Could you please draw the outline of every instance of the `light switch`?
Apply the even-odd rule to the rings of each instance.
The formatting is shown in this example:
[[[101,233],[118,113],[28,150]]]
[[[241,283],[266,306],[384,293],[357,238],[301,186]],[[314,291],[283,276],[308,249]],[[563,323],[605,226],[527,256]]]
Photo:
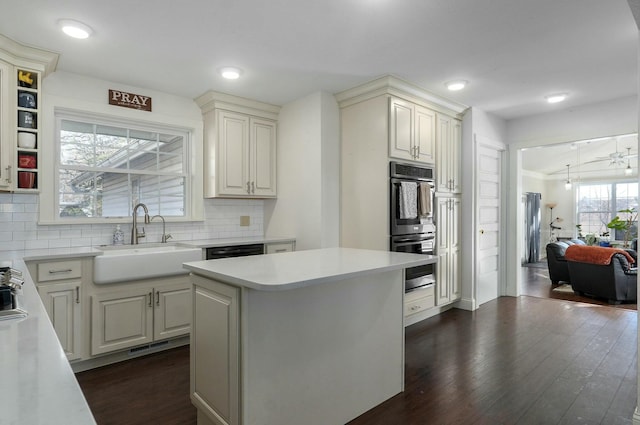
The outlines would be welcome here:
[[[250,226],[250,216],[240,216],[240,226]]]

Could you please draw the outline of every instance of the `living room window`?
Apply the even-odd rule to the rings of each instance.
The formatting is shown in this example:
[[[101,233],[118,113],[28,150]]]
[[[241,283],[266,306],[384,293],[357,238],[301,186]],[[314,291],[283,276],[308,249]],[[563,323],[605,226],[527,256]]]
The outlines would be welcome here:
[[[611,231],[606,226],[617,214],[622,220],[626,219],[628,214],[617,212],[620,210],[627,209],[638,208],[638,182],[612,182],[610,183],[589,183],[577,185],[577,223],[581,225],[581,230],[584,235],[591,234],[601,235],[606,232]],[[623,232],[619,231],[610,235],[611,239],[618,240],[624,240]]]
[[[151,212],[168,217],[187,218],[189,201],[189,163],[188,159],[190,133],[184,129],[163,127],[143,126],[124,121],[115,122],[61,113],[56,115],[58,151],[56,161],[57,196],[54,201],[57,220],[90,220],[129,217],[132,213],[132,207],[139,202],[146,204]]]

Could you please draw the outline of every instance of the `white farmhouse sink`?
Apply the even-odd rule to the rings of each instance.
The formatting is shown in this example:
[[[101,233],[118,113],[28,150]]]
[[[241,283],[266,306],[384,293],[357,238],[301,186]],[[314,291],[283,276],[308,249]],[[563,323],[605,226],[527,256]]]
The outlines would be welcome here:
[[[182,267],[182,263],[202,260],[202,249],[194,248],[177,244],[141,244],[141,245],[107,246],[97,248],[103,251],[101,255],[97,255],[94,260],[94,284],[104,284],[183,274],[188,274],[187,270]]]

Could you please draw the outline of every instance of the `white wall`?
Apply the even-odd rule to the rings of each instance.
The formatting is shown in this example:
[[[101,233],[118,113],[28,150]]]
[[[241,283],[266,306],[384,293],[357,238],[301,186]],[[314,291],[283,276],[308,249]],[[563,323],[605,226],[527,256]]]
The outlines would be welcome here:
[[[265,232],[267,236],[295,236],[297,250],[337,246],[339,239],[339,111],[337,103],[331,94],[317,92],[284,105],[280,111],[278,132],[278,199],[265,201]]]
[[[62,107],[150,122],[161,123],[193,129],[194,140],[191,148],[195,150],[192,180],[197,195],[193,203],[198,220],[189,222],[167,222],[166,229],[173,237],[175,241],[205,239],[222,239],[240,237],[263,237],[264,205],[262,200],[202,199],[202,113],[193,100],[142,88],[132,87],[84,76],[58,71],[43,79],[43,126],[39,143],[41,150],[39,166],[43,173],[43,186],[40,195],[24,194],[0,194],[0,257],[20,258],[32,250],[86,247],[111,243],[115,224],[80,224],[44,225],[38,224],[38,212],[43,203],[51,204],[53,197],[53,160],[55,153],[55,135],[54,108]],[[153,113],[108,105],[108,92],[110,88],[151,96],[153,103]],[[162,228],[160,222],[154,222],[145,226],[147,237],[146,242],[160,242]],[[251,226],[239,226],[240,215],[250,216]],[[122,228],[127,236],[130,231],[130,224],[123,223]]]
[[[477,108],[469,108],[463,118],[462,151],[462,177],[463,181],[461,229],[462,240],[461,263],[462,300],[459,304],[460,308],[471,310],[477,308],[475,300],[475,277],[474,273],[475,263],[475,252],[474,248],[477,226],[475,222],[474,199],[475,191],[474,170],[475,144],[474,140],[477,138],[504,143],[506,132],[505,121]]]

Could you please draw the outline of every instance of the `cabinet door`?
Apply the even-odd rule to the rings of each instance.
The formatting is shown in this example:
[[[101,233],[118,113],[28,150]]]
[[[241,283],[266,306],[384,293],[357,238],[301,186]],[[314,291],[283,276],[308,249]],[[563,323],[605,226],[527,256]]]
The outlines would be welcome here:
[[[461,220],[461,201],[458,197],[451,199],[450,219],[449,222],[449,279],[451,297],[451,301],[461,299],[460,274],[460,268],[459,259],[461,244],[461,234],[460,230]]]
[[[450,287],[450,238],[450,224],[451,216],[450,212],[451,204],[451,198],[437,198],[437,233],[436,238],[438,261],[436,269],[436,305],[443,305],[449,303],[451,298]]]
[[[418,161],[432,164],[435,163],[435,146],[436,142],[435,138],[436,134],[436,116],[435,112],[420,106],[415,106],[415,132],[414,143],[417,147],[416,151],[417,155],[416,160]]]
[[[14,126],[9,125],[17,118],[9,113],[12,109],[15,114],[15,101],[11,95],[13,92],[9,89],[13,67],[4,62],[0,61],[0,189],[4,190],[8,190],[12,188],[13,184],[12,164],[13,164],[12,158],[15,150],[13,132]]]
[[[452,190],[452,179],[450,175],[450,153],[451,127],[451,118],[444,115],[438,114],[437,119],[436,138],[437,136],[436,161],[436,191],[446,193],[450,193]]]
[[[38,291],[43,302],[46,311],[52,323],[62,347],[69,360],[77,359],[81,357],[80,353],[81,345],[81,298],[80,289],[81,285],[80,281],[41,285],[38,286]]]
[[[451,119],[451,125],[450,140],[449,144],[450,148],[450,177],[452,180],[451,191],[454,193],[462,193],[462,188],[461,184],[462,180],[461,171],[462,168],[461,163],[462,159],[461,154],[461,142],[462,144],[461,135],[462,137],[461,121],[456,119]]]
[[[194,317],[191,344],[190,390],[192,401],[199,411],[204,411],[209,418],[217,418],[215,421],[211,419],[211,423],[220,423],[236,425],[240,422],[240,289],[193,275],[192,280],[194,287]]]
[[[249,186],[249,117],[244,115],[221,110],[217,111],[218,137],[218,142],[219,146],[217,163],[218,167],[218,193],[221,195],[248,195],[250,187]]]
[[[294,246],[296,242],[285,242],[281,243],[270,243],[265,245],[265,254],[291,252],[295,250]]]
[[[189,334],[191,330],[192,310],[192,302],[191,285],[188,281],[186,284],[179,284],[155,288],[154,311],[154,340],[170,338]]]
[[[413,121],[414,117],[414,105],[409,102],[394,98],[390,98],[389,105],[389,156],[400,159],[415,160],[413,139],[414,125]]]
[[[131,347],[152,342],[153,334],[153,289],[144,289],[122,290],[117,293],[92,296],[91,326],[92,332],[91,354],[94,355]]]
[[[276,195],[276,123],[272,121],[255,118],[251,118],[250,123],[250,158],[251,162],[250,167],[250,187],[251,195],[262,197]]]

